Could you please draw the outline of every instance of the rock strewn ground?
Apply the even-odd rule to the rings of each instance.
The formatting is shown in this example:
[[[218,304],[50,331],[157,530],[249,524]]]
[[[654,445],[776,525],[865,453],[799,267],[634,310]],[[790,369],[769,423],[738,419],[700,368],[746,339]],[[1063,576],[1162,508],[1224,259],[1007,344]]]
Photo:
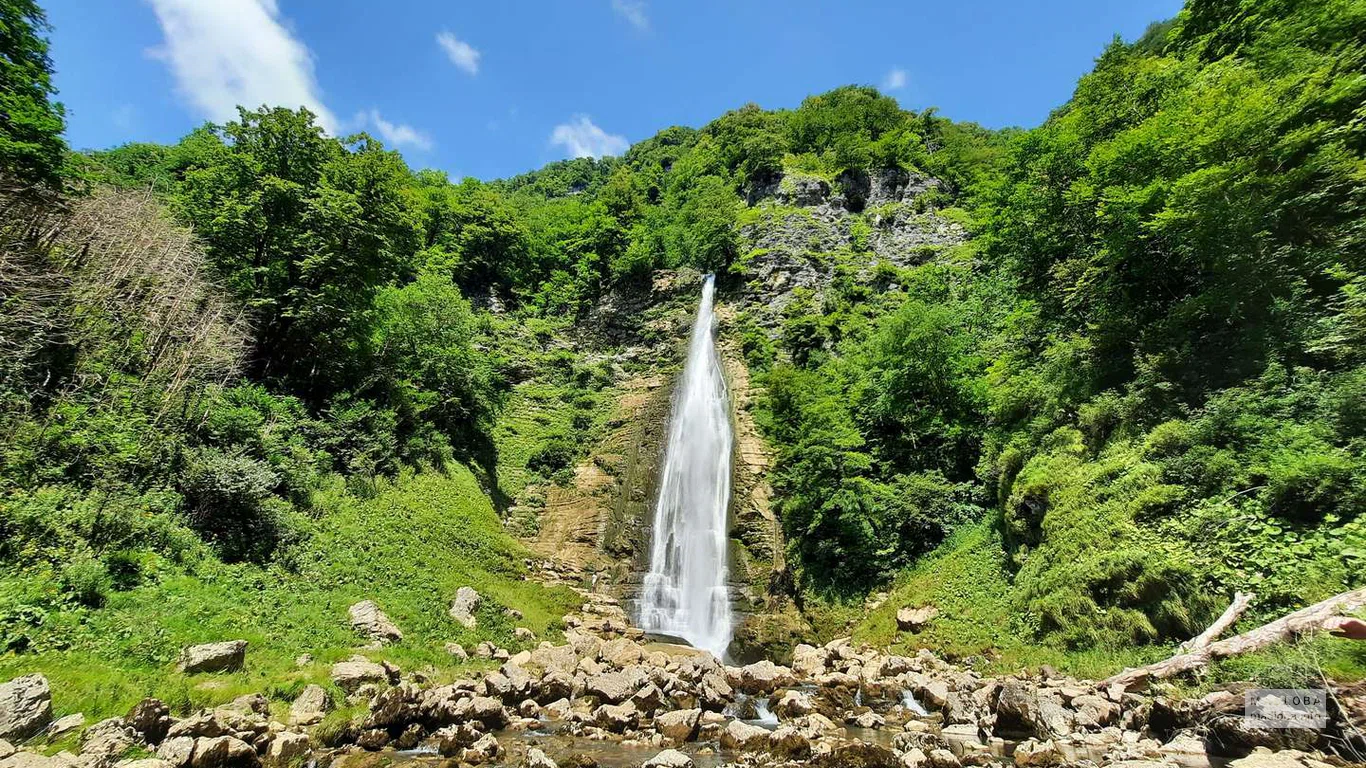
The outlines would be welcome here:
[[[566,743],[614,743],[660,750],[652,764],[681,767],[689,756],[711,755],[750,768],[805,765],[916,768],[954,768],[1012,762],[1019,766],[1093,766],[1199,768],[1233,759],[1235,768],[1317,768],[1342,761],[1326,751],[1366,748],[1354,722],[1366,697],[1364,687],[1337,689],[1330,727],[1322,731],[1250,729],[1241,718],[1242,696],[1222,690],[1197,701],[1134,693],[1064,677],[985,677],[922,652],[908,658],[838,640],[820,647],[797,646],[790,668],[763,661],[737,668],[693,649],[644,642],[615,598],[588,592],[584,613],[565,617],[566,639],[513,654],[489,646],[478,653],[503,660],[498,669],[438,686],[389,664],[357,659],[334,666],[334,678],[364,713],[343,722],[318,722],[333,705],[324,689],[305,689],[290,711],[289,724],[271,718],[269,702],[259,694],[176,719],[159,700],[144,700],[125,716],[101,721],[84,731],[79,753],[45,754],[0,742],[0,768],[225,768],[290,763],[309,758],[356,768],[354,756],[424,744],[453,764],[524,764],[545,768],[572,759],[572,751],[553,755],[525,735],[530,731],[556,731]],[[771,730],[744,719],[759,700],[768,703],[779,721]],[[140,750],[156,757],[127,758]]]

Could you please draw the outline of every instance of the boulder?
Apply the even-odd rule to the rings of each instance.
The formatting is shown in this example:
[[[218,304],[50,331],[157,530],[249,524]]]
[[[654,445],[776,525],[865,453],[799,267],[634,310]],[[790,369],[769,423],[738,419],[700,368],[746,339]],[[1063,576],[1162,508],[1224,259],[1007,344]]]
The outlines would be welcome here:
[[[469,654],[462,645],[452,642],[447,642],[444,647],[447,653],[451,655],[456,662],[464,662],[469,660]]]
[[[897,755],[887,747],[858,741],[852,741],[834,745],[829,751],[817,755],[807,764],[821,768],[902,768]]]
[[[76,729],[83,727],[85,723],[85,717],[83,713],[75,713],[55,720],[44,730],[44,736],[49,740],[57,738]]]
[[[818,648],[805,644],[799,644],[793,650],[792,668],[795,673],[803,677],[813,677],[827,672],[828,651],[823,648]]]
[[[449,609],[449,614],[451,618],[468,628],[472,629],[477,626],[477,611],[482,601],[481,597],[477,591],[467,585],[458,589],[455,597]]]
[[[50,757],[34,752],[22,750],[15,752],[7,758],[0,760],[0,768],[77,768],[77,758],[69,753],[64,751]]]
[[[721,745],[728,749],[747,751],[755,751],[768,745],[769,731],[759,726],[749,724],[739,720],[731,720],[721,734],[720,739]]]
[[[661,714],[655,718],[654,723],[657,731],[674,742],[681,743],[688,741],[696,734],[699,719],[701,715],[701,709],[687,709],[685,710],[677,710]]]
[[[195,749],[195,738],[190,736],[176,736],[163,740],[156,752],[156,757],[179,768],[189,765]]]
[[[1032,683],[1008,677],[1002,683],[996,707],[996,730],[1001,734],[1021,733],[1045,740],[1072,733],[1074,722],[1073,715],[1062,706],[1060,694],[1053,690],[1039,690]]]
[[[178,667],[180,671],[191,674],[230,671],[235,671],[242,668],[248,644],[246,640],[234,640],[185,647],[182,651]]]
[[[743,692],[750,694],[770,693],[778,688],[789,686],[795,683],[796,679],[791,669],[777,665],[767,659],[742,667],[739,671],[737,687]]]
[[[673,749],[666,749],[642,763],[641,768],[691,768],[694,764],[692,759],[683,753]]]
[[[1158,752],[1165,760],[1185,768],[1210,768],[1211,760],[1204,741],[1192,731],[1182,731],[1174,736],[1169,742],[1161,747]]]
[[[786,720],[810,714],[816,711],[815,703],[810,694],[796,690],[788,690],[782,694],[772,708],[775,715],[782,719]]]
[[[402,640],[403,634],[373,600],[364,600],[349,607],[348,612],[351,626],[358,634],[369,639],[383,643],[397,642]]]
[[[602,661],[614,667],[623,668],[641,663],[644,658],[644,652],[640,645],[628,638],[617,638],[603,643],[599,653]]]
[[[462,762],[477,765],[492,762],[502,755],[503,750],[497,739],[491,734],[485,734],[479,738],[469,747],[460,752],[458,757]]]
[[[335,663],[331,670],[331,678],[341,689],[349,694],[356,692],[361,686],[369,684],[381,684],[387,682],[389,678],[389,673],[385,666],[371,661],[362,656],[354,656],[347,661]]]
[[[275,735],[271,741],[267,750],[267,757],[273,762],[283,764],[299,759],[308,754],[310,741],[306,734],[291,732],[283,732]]]
[[[291,725],[312,725],[322,721],[333,706],[331,695],[325,688],[315,684],[309,684],[291,704],[288,720]]]
[[[502,705],[498,700],[485,696],[476,696],[461,702],[460,710],[468,719],[477,720],[492,728],[499,728],[507,723],[507,715]]]
[[[522,768],[558,768],[557,763],[546,755],[544,751],[537,747],[530,747],[527,751],[522,764]]]
[[[1014,763],[1021,768],[1044,768],[1048,766],[1057,766],[1066,762],[1062,751],[1050,740],[1041,741],[1034,739],[1028,739],[1018,744],[1013,754]]]
[[[116,764],[116,768],[175,768],[170,763],[156,758],[142,758],[138,759],[128,759],[120,761]]]
[[[644,672],[638,667],[630,667],[625,670],[596,675],[587,679],[585,683],[585,689],[587,693],[596,696],[605,703],[619,703],[631,697],[646,680]]]
[[[81,741],[82,757],[96,764],[110,764],[131,747],[142,744],[141,735],[126,723],[125,719],[116,717],[103,720],[91,726],[82,734]]]
[[[0,760],[3,760],[16,753],[16,748],[8,741],[0,738]]]
[[[195,740],[193,754],[190,760],[190,768],[250,768],[259,765],[259,759],[255,750],[251,745],[233,736],[221,736],[217,737],[202,737]]]
[[[614,733],[622,733],[637,726],[639,722],[639,712],[633,704],[628,703],[620,705],[607,704],[599,706],[593,713],[593,722],[599,727]]]
[[[939,613],[938,609],[933,606],[914,607],[902,607],[896,614],[898,629],[905,631],[919,632],[933,620]]]
[[[789,725],[782,725],[770,733],[768,748],[771,753],[785,760],[803,760],[810,756],[811,750],[810,739],[799,729]]]
[[[21,741],[39,733],[52,721],[51,691],[47,679],[40,674],[31,674],[16,678],[0,686],[0,739]]]
[[[160,700],[153,698],[146,698],[131,708],[124,718],[130,726],[140,734],[145,741],[152,745],[159,744],[165,737],[172,723],[169,708]]]
[[[534,631],[528,628],[519,626],[514,628],[514,637],[523,642],[533,642],[536,638]]]

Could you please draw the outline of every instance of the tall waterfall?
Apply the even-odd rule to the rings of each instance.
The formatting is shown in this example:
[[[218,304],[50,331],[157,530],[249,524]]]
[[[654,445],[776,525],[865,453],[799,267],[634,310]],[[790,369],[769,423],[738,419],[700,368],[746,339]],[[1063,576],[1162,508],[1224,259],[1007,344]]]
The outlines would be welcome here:
[[[722,658],[732,636],[732,619],[728,588],[728,553],[727,514],[730,492],[733,441],[726,388],[715,346],[713,305],[714,279],[709,275],[705,280],[698,312],[692,330],[684,373],[673,402],[668,444],[654,519],[650,569],[644,580],[640,610],[640,626],[647,631],[679,637]]]

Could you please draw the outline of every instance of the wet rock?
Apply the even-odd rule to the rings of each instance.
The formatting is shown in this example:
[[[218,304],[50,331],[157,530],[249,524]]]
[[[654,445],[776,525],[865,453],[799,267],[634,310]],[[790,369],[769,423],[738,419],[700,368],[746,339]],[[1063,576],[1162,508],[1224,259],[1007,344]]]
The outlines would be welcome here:
[[[186,647],[182,651],[178,667],[180,671],[190,674],[240,670],[243,665],[248,644],[245,640],[234,640]]]
[[[382,643],[391,643],[401,641],[404,635],[373,600],[364,600],[349,607],[348,614],[352,628],[360,635],[374,641]]]
[[[322,721],[333,706],[331,695],[327,690],[317,684],[309,684],[291,704],[288,720],[291,725],[312,725]]]
[[[474,629],[477,625],[477,611],[482,601],[481,597],[477,591],[467,585],[458,589],[455,597],[449,609],[449,616],[467,628]]]
[[[767,745],[770,731],[759,726],[749,724],[739,720],[732,720],[727,724],[720,737],[721,745],[728,749],[751,751],[761,749]]]
[[[356,692],[362,686],[368,684],[382,684],[387,682],[389,678],[389,672],[387,668],[380,664],[373,662],[362,656],[354,656],[347,661],[335,663],[331,670],[331,678],[341,689],[349,694]]]
[[[694,764],[693,760],[683,753],[673,749],[666,749],[642,763],[641,768],[691,768]]]
[[[478,739],[469,747],[463,750],[459,755],[459,759],[463,762],[475,765],[479,765],[492,762],[503,754],[503,750],[497,739],[491,734],[485,734]]]
[[[896,613],[896,621],[899,629],[903,631],[919,632],[929,624],[939,613],[938,609],[933,606],[913,607],[903,607]]]
[[[887,748],[879,745],[855,741],[835,745],[827,752],[815,756],[809,764],[818,768],[900,768],[900,761],[896,754]]]
[[[768,750],[774,755],[787,760],[803,760],[811,755],[811,746],[810,739],[799,729],[790,725],[782,725],[769,734]]]
[[[16,678],[0,686],[0,739],[22,741],[42,731],[52,719],[51,691],[47,679],[39,673]]]
[[[125,720],[148,744],[157,745],[164,739],[172,724],[169,708],[161,701],[155,698],[147,698],[134,705],[126,715]]]
[[[556,762],[552,759],[548,757],[544,751],[537,747],[530,747],[527,751],[522,764],[522,768],[559,768]]]
[[[668,712],[659,715],[654,722],[657,731],[674,742],[681,743],[688,741],[696,734],[700,717],[702,713],[700,709],[688,709]]]

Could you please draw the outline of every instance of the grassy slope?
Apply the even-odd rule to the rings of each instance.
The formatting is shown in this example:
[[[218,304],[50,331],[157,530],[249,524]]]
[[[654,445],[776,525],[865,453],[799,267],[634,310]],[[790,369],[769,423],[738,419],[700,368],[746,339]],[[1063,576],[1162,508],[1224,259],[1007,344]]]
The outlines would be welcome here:
[[[1104,677],[1123,668],[1159,660],[1175,652],[1172,648],[1151,646],[1070,651],[1037,643],[1027,617],[1020,613],[1004,563],[1006,558],[999,534],[989,521],[965,527],[913,567],[899,575],[886,601],[855,624],[854,638],[911,652],[923,646],[954,657],[982,656],[988,660],[987,669],[1004,673],[1048,664],[1064,672],[1086,678]],[[1249,680],[1271,686],[1290,687],[1315,684],[1321,675],[1343,680],[1366,678],[1366,644],[1324,637],[1279,646],[1265,652],[1222,662],[1194,684],[1197,691],[1224,681]],[[939,607],[940,615],[920,634],[898,633],[895,618],[898,607],[928,605]],[[1235,631],[1247,631],[1254,622],[1242,622]]]
[[[468,644],[489,638],[514,649],[513,622],[501,614],[501,606],[515,607],[526,615],[519,623],[540,634],[557,629],[559,618],[574,605],[574,594],[524,579],[523,550],[508,536],[470,471],[454,464],[444,473],[429,472],[377,485],[375,496],[363,501],[336,491],[322,493],[322,514],[312,537],[295,556],[297,573],[242,565],[229,566],[208,557],[186,567],[163,564],[161,577],[128,592],[113,594],[105,608],[53,612],[44,631],[62,641],[41,652],[0,657],[0,680],[36,670],[46,674],[54,686],[54,704],[59,713],[82,711],[91,719],[122,712],[144,695],[158,695],[180,709],[220,702],[245,692],[265,692],[283,704],[308,682],[327,683],[329,664],[352,654],[359,641],[346,624],[346,607],[361,599],[374,598],[406,634],[402,644],[366,655],[392,660],[405,669],[433,667],[440,678],[454,673],[442,645],[450,640]],[[184,676],[172,669],[180,646],[235,637],[250,641],[245,671],[229,675]],[[477,632],[464,629],[447,617],[446,606],[458,587],[470,584],[486,596]],[[56,588],[42,573],[0,577],[0,609],[6,594]],[[314,655],[314,663],[297,668],[294,659],[305,652]]]

